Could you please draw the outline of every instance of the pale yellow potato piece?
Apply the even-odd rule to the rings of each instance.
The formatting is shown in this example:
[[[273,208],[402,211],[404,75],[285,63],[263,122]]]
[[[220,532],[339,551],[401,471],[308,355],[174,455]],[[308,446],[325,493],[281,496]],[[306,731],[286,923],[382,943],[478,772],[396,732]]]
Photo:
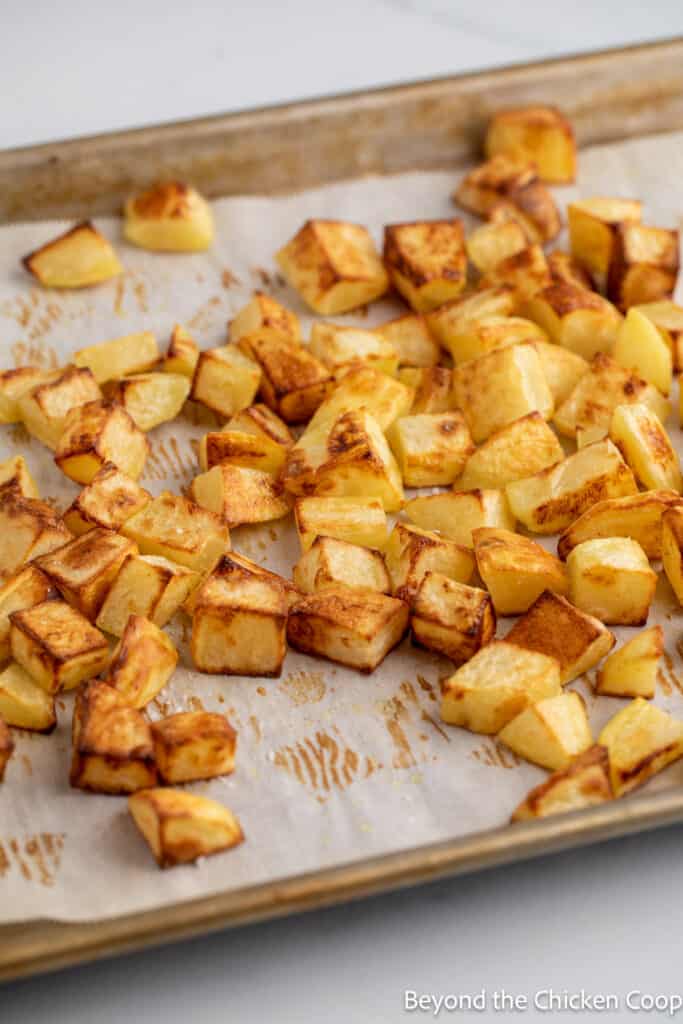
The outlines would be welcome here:
[[[655,325],[662,337],[671,349],[674,373],[680,373],[683,369],[683,307],[667,299],[658,301],[645,303],[631,307],[645,316]]]
[[[6,577],[16,572],[26,563],[39,556],[62,546],[71,539],[71,535],[64,524],[51,505],[37,499],[25,498],[13,488],[0,490],[0,575]]]
[[[653,322],[643,313],[636,308],[630,308],[617,333],[613,354],[617,363],[630,370],[654,386],[665,396],[670,393],[673,373],[673,366],[671,345],[665,340]]]
[[[99,400],[102,396],[98,385],[89,369],[69,366],[61,370],[57,370],[47,379],[18,399],[18,405],[22,421],[29,432],[49,448],[55,450],[63,434],[69,413],[84,404]]]
[[[649,490],[673,490],[680,493],[683,488],[683,478],[678,457],[668,434],[658,417],[649,407],[641,403],[621,405],[614,410],[610,425],[610,438],[621,452],[626,462],[642,485]]]
[[[445,656],[457,663],[465,662],[494,638],[496,627],[496,617],[491,598],[484,590],[458,582],[438,572],[426,571],[413,598],[411,624],[413,641],[420,646]]]
[[[385,559],[391,578],[394,595],[411,604],[426,572],[437,573],[464,584],[469,582],[474,572],[475,562],[472,550],[437,534],[406,523],[396,522],[386,545]]]
[[[616,228],[620,223],[628,221],[641,221],[642,203],[636,200],[596,197],[576,201],[568,205],[568,223],[572,256],[594,276],[603,287],[606,283],[608,270],[613,257]]]
[[[659,661],[664,651],[664,637],[662,627],[658,625],[642,631],[611,654],[606,660],[598,673],[595,690],[596,694],[620,697],[641,698],[652,699],[655,695],[658,667]]]
[[[206,797],[185,791],[158,788],[135,794],[129,798],[128,805],[132,817],[151,850],[160,867],[165,868],[189,862],[230,849],[242,842],[244,837],[239,821],[228,808]]]
[[[527,707],[547,697],[555,696],[561,692],[559,666],[555,660],[544,655],[518,647],[505,641],[495,640],[485,646],[443,683],[442,692],[441,717],[444,722],[466,728],[475,733],[496,734]]]
[[[195,369],[190,392],[190,398],[200,403],[226,419],[251,405],[261,382],[261,371],[255,360],[248,358],[236,345],[227,345],[222,347],[201,352]]]
[[[546,589],[561,595],[566,595],[568,590],[567,574],[563,563],[533,541],[508,530],[489,527],[482,527],[473,531],[475,557],[479,574],[492,597],[496,612],[501,615],[512,615],[525,613]]]
[[[303,593],[311,593],[330,585],[341,584],[348,586],[356,586],[384,593],[391,593],[392,588],[391,579],[381,552],[330,537],[318,536],[308,550],[301,555],[293,570],[293,581],[298,590]]]
[[[83,348],[74,353],[73,361],[76,366],[90,370],[98,384],[148,370],[160,360],[160,353],[155,335],[147,331],[132,334]]]
[[[480,358],[460,365],[453,372],[453,404],[464,413],[474,441],[479,444],[498,429],[531,412],[538,411],[545,420],[550,419],[554,410],[554,402],[535,349],[529,344],[519,344],[500,349]]]
[[[581,378],[589,371],[589,363],[581,356],[559,345],[543,341],[532,342],[540,361],[541,366],[556,407],[560,406],[572,392]]]
[[[444,486],[451,484],[460,476],[468,457],[475,449],[464,417],[459,410],[435,414],[419,414],[397,419],[387,432],[387,439],[396,458],[404,484],[409,487]]]
[[[108,280],[122,273],[123,268],[112,245],[94,226],[90,221],[84,221],[25,257],[22,262],[26,269],[45,287],[64,289],[88,287]]]
[[[592,291],[566,283],[553,283],[530,298],[525,307],[525,315],[535,322],[544,330],[551,341],[587,360],[591,360],[599,352],[611,352],[623,320],[618,310],[608,301]]]
[[[149,451],[149,443],[144,433],[135,423],[127,411],[117,403],[97,400],[72,409],[67,416],[62,433],[55,449],[55,462],[66,476],[78,483],[89,485],[105,464],[111,463],[132,479],[137,480],[142,473]]]
[[[0,586],[0,661],[6,661],[10,656],[10,616],[13,612],[29,608],[47,599],[51,594],[51,584],[46,575],[33,565],[29,564],[8,577]]]
[[[439,363],[441,352],[439,343],[431,334],[424,316],[418,314],[410,313],[391,320],[373,329],[390,343],[398,356],[400,366],[415,367],[435,367]]]
[[[318,407],[307,427],[307,433],[316,430],[326,423],[330,424],[347,412],[364,410],[370,413],[384,432],[395,420],[410,413],[415,393],[413,388],[371,367],[358,367],[345,374],[337,386]]]
[[[359,497],[307,497],[297,499],[294,504],[294,517],[302,552],[307,551],[318,536],[328,536],[373,549],[383,550],[388,538],[386,513],[379,498]]]
[[[6,724],[12,727],[40,733],[51,733],[57,725],[54,696],[43,690],[17,662],[11,662],[0,674],[0,720],[4,720]]]
[[[485,273],[494,267],[502,260],[526,248],[528,244],[528,237],[522,226],[512,219],[502,223],[485,223],[473,231],[466,240],[466,249],[469,260],[481,273]]]
[[[482,527],[499,527],[510,531],[514,530],[515,522],[503,491],[498,489],[476,489],[469,491],[450,492],[414,498],[406,503],[404,510],[409,519],[423,529],[437,532],[461,545],[470,548],[474,547],[473,530]]]
[[[146,191],[128,199],[124,208],[123,233],[126,240],[142,248],[154,251],[187,252],[201,251],[209,248],[214,238],[213,215],[209,204],[196,189],[183,182],[170,181],[158,183]]]
[[[288,423],[305,422],[316,411],[330,390],[333,383],[331,371],[306,348],[298,342],[271,328],[263,328],[241,338],[239,344],[241,350],[261,368],[260,393],[263,402]]]
[[[229,324],[229,334],[231,342],[237,342],[243,337],[263,328],[271,328],[296,341],[300,340],[301,334],[299,319],[296,314],[291,311],[272,297],[260,291],[255,291],[251,301],[239,311]]]
[[[664,510],[661,519],[661,556],[665,573],[681,605],[683,605],[683,504]]]
[[[602,425],[578,427],[575,437],[577,449],[581,449],[598,442],[604,440],[608,437],[609,429]]]
[[[21,495],[28,498],[40,498],[38,487],[23,456],[15,455],[0,464],[0,488],[9,487],[15,489]]]
[[[184,374],[156,373],[137,374],[116,382],[107,390],[108,396],[123,406],[139,429],[148,431],[164,423],[175,419],[179,414],[190,392],[190,382]]]
[[[558,542],[558,554],[564,560],[573,548],[584,541],[598,538],[629,537],[638,542],[650,559],[662,558],[662,533],[663,515],[669,509],[681,503],[681,495],[672,491],[650,491],[620,498],[615,498],[597,502],[563,532]]]
[[[26,366],[0,372],[0,423],[17,423],[21,421],[21,413],[18,400],[40,384],[53,378],[54,372],[31,366]]]
[[[170,680],[178,661],[178,653],[169,637],[155,624],[143,616],[130,614],[118,644],[114,650],[108,669],[106,682],[114,689],[125,704],[135,708],[143,708],[157,696]]]
[[[109,648],[105,637],[80,613],[64,601],[48,600],[27,609],[15,612],[11,615],[10,640],[12,658],[22,666],[42,689],[51,694],[74,687],[101,672],[109,660]]]
[[[609,770],[609,758],[605,748],[597,744],[571,761],[568,767],[556,773],[531,791],[513,813],[511,823],[552,816],[599,805],[613,799]]]
[[[457,488],[464,490],[493,488],[502,489],[506,484],[532,475],[562,460],[564,456],[563,450],[556,436],[538,412],[532,412],[495,431],[486,441],[469,456],[462,474],[457,482]]]
[[[495,113],[488,125],[485,143],[485,151],[488,158],[501,154],[513,159],[533,163],[536,167],[540,178],[545,181],[562,184],[574,181],[576,174],[576,143],[571,123],[556,107],[538,105],[505,110]]]
[[[679,231],[647,226],[638,223],[627,222],[616,225],[614,245],[607,278],[607,295],[619,308],[625,311],[635,305],[672,298],[679,270]]]
[[[163,372],[181,375],[192,380],[200,352],[198,345],[188,331],[180,325],[176,325],[173,329],[167,352],[162,364]]]
[[[138,710],[126,704],[118,693],[106,683],[97,681],[81,688],[76,696],[72,725],[72,758],[70,774],[70,786],[88,791],[119,795],[147,789],[155,785],[157,778],[150,724]]]
[[[201,579],[200,574],[160,556],[131,554],[126,559],[106,595],[97,616],[96,625],[104,631],[118,637],[122,636],[131,615],[144,616],[160,628],[166,624],[199,584]]]
[[[414,398],[409,411],[413,416],[422,413],[438,413],[450,411],[453,407],[452,396],[452,372],[449,368],[438,366],[432,367],[408,367],[399,369],[398,376],[399,380],[414,391]]]
[[[605,440],[583,448],[533,476],[508,483],[505,490],[513,516],[532,532],[552,535],[568,527],[598,500],[637,494],[637,486],[633,473],[611,441]]]
[[[515,316],[489,316],[476,320],[464,320],[459,328],[454,328],[449,341],[448,348],[456,365],[480,358],[498,349],[521,343],[547,340],[547,335],[539,326],[528,319]]]
[[[310,352],[334,373],[357,364],[367,364],[389,375],[395,375],[398,369],[399,357],[391,342],[375,331],[323,322],[317,322],[312,325],[309,347]]]
[[[548,256],[548,264],[551,274],[552,280],[557,283],[567,283],[591,291],[595,291],[595,283],[590,273],[582,266],[578,262],[570,252],[555,248]]]
[[[384,260],[391,282],[415,312],[425,313],[457,297],[466,285],[467,255],[465,250],[463,224],[459,219],[416,222],[388,225],[384,229]]]
[[[657,575],[650,567],[645,553],[637,542],[629,538],[616,538],[586,540],[573,549],[566,560],[569,580],[569,598],[578,608],[608,624],[643,625],[647,620],[657,581]]]
[[[504,284],[478,290],[461,298],[450,301],[428,313],[425,318],[431,333],[444,348],[449,350],[453,339],[462,333],[462,328],[465,323],[495,316],[500,317],[510,317],[516,312],[518,303],[513,288]]]
[[[683,723],[641,697],[637,697],[613,716],[600,733],[599,743],[608,749],[611,781],[615,797],[619,797],[641,785],[683,755]]]
[[[94,621],[106,596],[126,559],[137,551],[135,543],[115,532],[98,527],[76,538],[58,549],[37,558],[34,565],[46,576],[68,602],[90,620]]]
[[[222,462],[206,472],[194,478],[189,489],[189,495],[196,504],[220,516],[231,528],[247,523],[268,522],[279,519],[288,514],[292,506],[290,497],[284,490],[281,483],[268,473],[262,471],[226,462]]]
[[[588,750],[593,744],[584,701],[578,692],[565,692],[542,700],[526,708],[505,726],[497,738],[519,756],[541,767],[554,771],[566,769],[574,758]]]
[[[230,429],[205,434],[199,445],[199,461],[201,469],[205,472],[221,463],[227,463],[261,471],[276,476],[283,470],[287,457],[287,447],[262,434]]]
[[[160,779],[166,786],[214,778],[231,773],[234,769],[237,734],[224,715],[201,711],[190,711],[172,715],[152,724],[152,731],[156,761]]]
[[[213,569],[219,559],[230,546],[230,536],[227,524],[218,516],[183,497],[164,491],[141,510],[125,521],[122,532],[136,542],[142,555],[159,555],[201,573],[208,573]]]
[[[119,530],[126,520],[146,506],[152,499],[152,495],[111,463],[105,463],[93,478],[91,482],[83,488],[64,515],[64,523],[73,534],[80,535],[97,527],[115,530]]]

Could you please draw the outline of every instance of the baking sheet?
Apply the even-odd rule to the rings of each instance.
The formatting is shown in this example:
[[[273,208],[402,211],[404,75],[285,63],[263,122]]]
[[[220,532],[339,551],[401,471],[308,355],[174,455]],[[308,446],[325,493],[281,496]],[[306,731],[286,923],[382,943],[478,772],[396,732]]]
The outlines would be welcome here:
[[[17,747],[0,794],[0,924],[46,917],[64,921],[89,921],[152,908],[460,836],[504,824],[515,804],[547,773],[521,761],[492,740],[441,725],[438,715],[438,679],[453,669],[448,662],[404,644],[369,678],[290,651],[280,681],[201,676],[192,672],[187,652],[189,622],[178,617],[169,630],[181,651],[182,666],[150,711],[153,717],[199,707],[227,713],[239,732],[237,767],[233,776],[192,787],[228,804],[241,820],[248,840],[235,851],[186,867],[160,873],[128,816],[124,799],[79,793],[68,786],[71,696],[59,697],[60,728],[49,738],[15,732]],[[164,346],[175,322],[185,323],[204,347],[224,342],[226,323],[258,287],[273,293],[310,322],[305,310],[277,274],[272,254],[309,216],[348,219],[368,224],[379,243],[384,222],[454,215],[449,197],[459,175],[448,173],[416,173],[329,186],[290,197],[225,199],[214,204],[218,238],[210,253],[188,256],[148,255],[123,243],[118,220],[97,222],[116,243],[127,271],[121,279],[87,292],[63,295],[34,288],[20,267],[19,257],[64,229],[61,223],[18,225],[0,231],[0,338],[3,365],[58,365],[77,347],[142,329],[154,330]],[[555,190],[562,206],[577,194],[613,194],[645,198],[647,223],[678,224],[683,133],[592,149],[581,154],[580,187]],[[196,443],[208,426],[196,412],[151,433],[152,451],[142,483],[152,491],[184,488],[196,471]],[[275,570],[289,574],[299,554],[294,528],[281,522],[233,530],[233,547]],[[63,509],[78,490],[55,469],[50,453],[18,426],[0,430],[0,458],[23,453],[47,497]],[[683,685],[677,675],[678,610],[667,584],[661,580],[652,619],[665,625],[667,642],[656,702],[683,716]],[[595,733],[624,702],[592,696],[590,679],[571,684],[586,696]],[[399,312],[397,304],[385,302],[339,321],[371,325]],[[649,788],[677,785],[683,780],[683,763],[664,772]],[[681,433],[672,416],[670,431],[680,450]]]

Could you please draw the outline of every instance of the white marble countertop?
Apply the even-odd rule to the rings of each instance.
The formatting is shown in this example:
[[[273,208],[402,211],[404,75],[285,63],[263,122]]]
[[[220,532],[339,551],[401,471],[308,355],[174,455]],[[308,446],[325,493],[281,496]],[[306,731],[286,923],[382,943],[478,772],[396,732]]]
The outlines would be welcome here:
[[[435,995],[488,993],[488,1009],[465,1019],[506,1019],[507,1013],[492,1013],[493,991],[528,997],[532,1008],[516,1018],[545,1020],[550,1014],[533,1009],[533,994],[542,990],[617,996],[622,1008],[607,1019],[631,1019],[624,1001],[631,990],[667,995],[680,989],[680,969],[675,966],[682,929],[683,828],[675,828],[287,920],[245,928],[159,950],[12,985],[0,991],[1,1024],[138,1024],[194,1022],[198,1024],[313,1022],[379,1024],[414,1019],[435,1019],[427,1012],[403,1011],[404,989]],[[36,0],[30,5],[5,5],[2,22],[0,147],[6,147],[455,72],[673,36],[683,29],[681,0],[652,0],[646,5],[631,5],[619,0],[552,5],[539,0],[483,7],[452,0],[352,0],[342,4],[294,0],[284,2],[122,0],[107,7],[78,0]],[[553,1013],[552,1020],[587,1019],[589,1013]],[[443,1008],[437,1020],[457,1017]]]

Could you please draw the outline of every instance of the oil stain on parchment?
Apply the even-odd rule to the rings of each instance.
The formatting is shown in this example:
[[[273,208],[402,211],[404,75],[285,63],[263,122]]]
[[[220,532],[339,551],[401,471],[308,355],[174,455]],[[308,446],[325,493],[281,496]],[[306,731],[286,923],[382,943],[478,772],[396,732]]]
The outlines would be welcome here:
[[[294,777],[321,801],[334,791],[342,791],[359,779],[369,777],[381,766],[370,756],[362,756],[346,743],[337,730],[333,729],[334,734],[321,730],[296,742],[283,746],[275,752],[273,760],[274,764]]]
[[[158,439],[150,439],[150,449],[141,480],[160,481],[172,479],[188,484],[196,474],[197,469],[194,451],[191,444],[185,444],[181,446],[175,437],[171,437],[164,440]]]
[[[49,833],[43,832],[23,839],[13,838],[0,840],[0,881],[14,873],[18,873],[28,882],[33,882],[46,886],[53,886],[61,864],[65,838],[65,833]]]
[[[302,671],[297,671],[286,676],[280,683],[278,687],[279,691],[289,697],[293,704],[297,706],[316,703],[322,700],[326,692],[324,677],[322,672]]]
[[[521,760],[512,752],[496,741],[489,740],[485,740],[479,747],[473,750],[469,756],[481,763],[491,767],[503,768],[509,770],[517,767],[521,764]]]

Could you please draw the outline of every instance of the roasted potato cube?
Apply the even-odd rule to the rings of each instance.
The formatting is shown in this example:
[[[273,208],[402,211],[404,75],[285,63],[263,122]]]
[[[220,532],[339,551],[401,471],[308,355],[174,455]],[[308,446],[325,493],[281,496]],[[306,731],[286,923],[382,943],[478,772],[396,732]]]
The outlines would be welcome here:
[[[401,640],[408,626],[409,610],[404,602],[372,590],[336,585],[302,597],[292,605],[287,624],[287,637],[291,646],[305,653],[322,657],[370,674]]]
[[[359,367],[348,371],[337,386],[320,405],[308,425],[307,432],[314,431],[325,423],[330,424],[346,412],[363,410],[369,412],[384,432],[398,418],[405,415],[410,411],[414,396],[413,388],[371,367]]]
[[[95,227],[90,221],[83,221],[22,259],[22,264],[44,287],[66,289],[87,287],[103,282],[121,274],[123,269],[112,245]]]
[[[294,504],[294,517],[302,552],[307,551],[318,536],[327,536],[372,549],[384,549],[388,538],[386,513],[379,498],[355,497],[332,497],[326,498],[310,497],[297,499]]]
[[[10,656],[10,616],[13,612],[29,608],[46,600],[51,594],[51,586],[49,580],[39,569],[32,565],[28,565],[11,576],[6,581],[0,585],[0,661],[6,661]]]
[[[286,626],[289,601],[286,592],[277,577],[254,572],[233,561],[230,573],[210,576],[202,585],[194,601],[191,644],[192,659],[196,668],[201,672],[217,674],[251,676],[279,676],[286,652]]]
[[[633,474],[610,439],[583,448],[530,477],[509,483],[506,487],[506,496],[514,517],[533,533],[551,534],[565,529],[596,502],[610,498],[636,494],[638,489]]]
[[[453,483],[461,473],[468,458],[475,449],[463,414],[458,410],[436,414],[418,414],[399,419],[388,429],[387,438],[398,463],[404,484],[411,487],[447,485]]]
[[[57,447],[64,430],[69,413],[77,407],[101,398],[101,392],[89,369],[69,366],[62,370],[58,370],[48,379],[21,397],[18,401],[21,418],[27,430],[53,451]]]
[[[11,488],[24,497],[36,499],[40,497],[37,485],[31,474],[23,456],[19,455],[0,463],[0,489]]]
[[[301,337],[299,318],[293,313],[271,296],[257,290],[247,305],[242,308],[230,322],[229,327],[229,334],[231,342],[237,342],[243,337],[263,328],[270,328],[295,341],[299,341]]]
[[[570,395],[581,378],[590,371],[589,363],[582,357],[558,345],[543,341],[533,341],[532,344],[536,351],[556,408],[560,406]]]
[[[143,555],[158,555],[201,573],[210,572],[221,556],[230,547],[229,528],[221,518],[183,497],[166,491],[124,522],[122,532],[136,542]]]
[[[547,258],[548,266],[554,283],[565,283],[591,291],[595,291],[595,284],[590,274],[574,257],[571,253],[557,249],[550,253]]]
[[[575,757],[587,751],[593,744],[592,737],[583,697],[577,692],[570,691],[543,699],[526,708],[506,725],[497,738],[519,756],[541,767],[554,771],[566,769]]]
[[[331,585],[341,584],[375,590],[381,593],[391,593],[392,588],[391,581],[383,556],[378,551],[333,538],[324,536],[316,538],[311,547],[302,554],[293,571],[293,580],[298,590],[304,593],[311,593]]]
[[[497,733],[528,706],[561,693],[559,666],[554,659],[504,641],[493,640],[481,649],[442,684],[441,718],[446,723],[463,727],[473,732],[491,735]]]
[[[99,611],[96,623],[99,629],[118,637],[122,636],[131,615],[143,616],[159,627],[164,626],[181,606],[200,582],[199,573],[174,563],[163,557],[131,554],[127,557],[109,590]]]
[[[440,413],[450,411],[452,407],[451,393],[452,389],[452,372],[449,368],[433,366],[435,367],[409,367],[399,370],[398,376],[400,381],[414,390],[414,397],[412,405],[409,411],[413,416],[422,413]]]
[[[370,234],[365,227],[347,222],[328,220],[308,220],[286,246],[277,253],[276,258],[279,267],[287,281],[299,294],[313,311],[321,315],[328,316],[344,313],[375,300],[385,293],[389,284],[387,274]]]
[[[635,305],[672,298],[679,269],[679,238],[678,231],[647,226],[637,223],[626,222],[616,226],[607,281],[607,293],[612,302],[624,311]]]
[[[608,436],[609,431],[602,426],[597,426],[577,427],[576,440],[577,451],[597,442],[605,440]]]
[[[473,231],[466,241],[466,248],[469,259],[480,272],[485,274],[502,260],[526,248],[528,244],[528,237],[526,232],[520,224],[512,219],[501,224],[497,223],[489,223],[482,225]]]
[[[503,285],[508,285],[513,288],[517,303],[523,304],[539,292],[551,284],[550,272],[542,247],[535,244],[502,260],[482,278],[482,284],[488,288]]]
[[[573,257],[597,280],[602,288],[606,285],[608,269],[613,259],[616,232],[619,224],[626,222],[640,222],[643,203],[636,200],[597,197],[571,202],[567,209],[571,252]]]
[[[204,585],[207,584],[210,592],[215,589],[213,579],[225,579],[232,583],[248,578],[256,577],[260,579],[264,578],[272,584],[281,588],[284,593],[288,608],[299,596],[299,591],[293,582],[236,552],[232,551],[222,557],[212,573],[195,589],[191,593],[184,603],[183,609],[192,617],[196,605],[201,597]]]
[[[517,301],[513,288],[507,285],[501,285],[493,287],[484,288],[447,303],[428,313],[426,319],[430,332],[444,348],[449,349],[452,337],[462,332],[462,325],[470,321],[479,320],[493,316],[503,317],[512,316],[517,310]]]
[[[503,155],[511,159],[534,164],[542,180],[558,184],[573,182],[576,176],[576,144],[571,123],[557,108],[549,106],[529,106],[501,111],[493,116],[488,126],[485,144],[487,158]]]
[[[654,387],[622,367],[611,357],[600,352],[592,361],[589,372],[582,376],[571,393],[555,412],[553,421],[559,432],[568,437],[575,437],[579,428],[604,428],[607,432],[615,408],[620,405],[643,402],[664,422],[669,412],[669,403]]]
[[[508,198],[501,198],[489,211],[486,216],[487,224],[501,226],[513,223],[521,228],[528,244],[533,244],[541,240],[540,230],[524,212],[521,208]],[[530,193],[533,201],[534,194],[548,197],[547,189],[540,193],[532,189]]]
[[[122,406],[128,413],[138,428],[146,432],[165,422],[175,419],[179,414],[190,392],[190,382],[186,376],[167,372],[157,373],[137,374],[118,381],[107,389],[108,397]]]
[[[538,178],[536,168],[528,162],[511,159],[507,156],[497,155],[472,171],[463,180],[453,196],[454,201],[464,208],[486,217],[498,212],[497,222],[501,224],[500,207],[506,211],[506,220],[518,223],[522,227],[527,238],[533,243],[543,243],[556,237],[561,228],[561,221],[552,194]]]
[[[400,470],[377,421],[365,409],[346,413],[330,424],[325,422],[316,430],[309,428],[289,451],[283,479],[286,490],[295,495],[311,494],[354,497],[359,496],[380,498],[386,511],[397,511],[401,506],[404,498]]]
[[[514,811],[510,821],[516,822],[552,816],[598,805],[613,799],[609,771],[609,758],[605,748],[597,744],[571,761],[567,768],[555,773],[548,779],[530,791],[526,798]]]
[[[410,313],[391,320],[373,329],[391,344],[398,357],[400,366],[415,367],[436,367],[440,359],[440,345],[432,336],[425,319],[422,315]]]
[[[450,337],[448,347],[456,365],[479,358],[498,349],[521,343],[548,340],[545,332],[536,324],[530,320],[521,317],[503,316],[490,316],[479,319],[463,321],[459,328],[454,327]]]
[[[14,742],[9,729],[2,717],[0,715],[0,784],[4,780],[7,764],[14,751]]]
[[[495,431],[486,441],[469,456],[457,486],[463,490],[504,488],[506,484],[532,475],[562,460],[564,456],[563,450],[556,436],[538,412],[532,412]]]
[[[194,478],[189,490],[190,497],[198,505],[222,517],[231,528],[247,523],[269,522],[286,516],[291,508],[291,500],[284,490],[282,484],[267,472],[222,461],[210,470]]]
[[[458,219],[415,222],[387,225],[384,230],[384,260],[391,282],[412,308],[419,313],[427,312],[459,296],[466,283],[467,263],[462,222]]]
[[[106,463],[111,463],[132,479],[137,479],[142,473],[149,450],[149,444],[144,434],[122,406],[114,402],[94,401],[73,409],[67,416],[63,431],[55,451],[55,462],[65,475],[78,483],[89,484]]]
[[[165,785],[171,785],[209,779],[232,773],[234,766],[237,734],[224,715],[200,711],[194,711],[175,714],[151,724],[157,766],[160,779]]]
[[[674,373],[680,373],[683,369],[683,307],[669,300],[646,303],[631,307],[646,317],[653,323],[671,350]]]
[[[0,575],[7,576],[16,572],[25,563],[65,544],[71,539],[71,535],[51,506],[45,502],[35,499],[25,498],[13,489],[0,490]]]
[[[228,808],[208,798],[184,791],[156,788],[137,793],[130,797],[128,803],[130,813],[161,868],[165,868],[189,862],[230,849],[243,841],[244,837],[240,824]]]
[[[167,352],[162,364],[163,371],[172,374],[178,374],[192,380],[200,352],[199,347],[187,330],[180,325],[176,325],[173,329]]]
[[[144,249],[155,251],[186,252],[201,251],[210,248],[214,235],[214,223],[210,206],[197,190],[185,183],[176,181],[157,183],[149,189],[128,199],[124,208],[123,234],[127,241]]]
[[[248,357],[234,344],[201,352],[195,369],[190,392],[190,399],[201,403],[223,418],[228,418],[250,406],[258,390],[261,380],[261,371],[258,365]]]
[[[22,417],[19,405],[19,400],[39,385],[54,378],[54,372],[48,371],[32,366],[26,366],[0,372],[0,423],[19,423]]]
[[[98,384],[148,370],[160,360],[160,354],[156,338],[152,332],[145,331],[102,342],[79,350],[74,354],[73,361],[75,366],[90,370]]]
[[[615,796],[619,797],[635,789],[683,755],[683,723],[639,696],[614,715],[600,733],[599,743],[608,749],[612,788]]]
[[[415,498],[407,502],[404,510],[409,519],[423,529],[437,532],[461,545],[470,548],[474,547],[473,530],[479,527],[500,527],[510,531],[514,530],[515,523],[503,491],[495,489],[476,489],[468,491],[449,492]]]
[[[72,725],[72,756],[70,783],[72,787],[94,792],[113,794],[130,793],[156,785],[157,777],[150,724],[139,711],[124,702],[120,694],[106,683],[97,681],[82,687],[76,696]]]
[[[642,485],[649,490],[683,490],[683,479],[678,457],[670,438],[660,420],[648,406],[641,402],[630,405],[620,405],[613,412],[610,427],[610,438],[619,449],[628,465]]]
[[[178,661],[178,653],[169,637],[155,624],[141,615],[130,614],[118,644],[114,650],[107,674],[106,680],[126,705],[140,709],[150,703],[167,684],[174,672]]]
[[[152,499],[152,495],[111,463],[105,463],[88,485],[84,487],[64,515],[64,523],[73,534],[80,535],[97,527],[113,530],[119,530],[126,520],[146,506]]]
[[[528,610],[515,624],[505,638],[510,643],[554,657],[560,666],[560,681],[564,686],[596,665],[615,645],[615,637],[599,620],[581,611],[559,594],[546,590],[537,599]]]
[[[644,551],[635,540],[618,537],[588,540],[576,546],[567,557],[567,570],[569,581],[569,598],[577,607],[607,624],[642,625],[647,621],[650,605],[654,596],[658,576],[650,567]]]
[[[457,663],[465,662],[494,638],[496,627],[496,616],[490,596],[483,590],[460,583],[440,573],[427,571],[421,581],[415,595],[412,608],[411,627],[414,642],[420,646],[444,655]]]
[[[610,655],[606,660],[598,673],[595,690],[596,694],[632,698],[640,697],[650,699],[654,697],[657,678],[658,663],[664,651],[664,639],[662,627],[658,625],[642,631]]]
[[[480,577],[491,594],[496,612],[500,615],[515,615],[525,613],[546,589],[564,596],[568,589],[567,574],[563,563],[533,541],[508,530],[490,527],[481,527],[472,531],[476,562]]]
[[[525,306],[525,314],[542,328],[553,342],[589,361],[599,352],[611,352],[623,319],[618,310],[609,302],[596,293],[567,283],[553,283],[530,298]]]
[[[134,542],[113,531],[96,528],[76,538],[57,550],[41,556],[35,561],[36,565],[56,587],[67,601],[87,618],[94,621],[106,596],[126,559],[137,550]]]
[[[225,461],[278,475],[285,463],[288,449],[294,442],[288,426],[265,405],[258,403],[235,415],[222,431],[209,433],[202,438],[199,449],[200,468],[205,472],[221,462]]]
[[[683,605],[683,505],[678,504],[669,508],[659,508],[660,520],[661,556],[666,577],[671,585],[680,604]]]
[[[4,720],[11,727],[39,733],[51,733],[57,725],[54,696],[44,691],[21,666],[13,661],[0,674],[0,720]]]
[[[260,394],[265,404],[288,423],[305,422],[318,408],[332,386],[331,372],[302,345],[270,328],[264,328],[242,338],[239,344],[243,351],[261,368]]]
[[[256,403],[232,417],[228,424],[226,429],[234,430],[243,433],[247,433],[266,438],[284,447],[291,446],[294,442],[292,434],[286,423],[263,403]]]
[[[334,373],[358,364],[367,364],[382,372],[395,376],[398,368],[399,361],[398,354],[390,341],[375,331],[323,322],[317,322],[312,325],[309,348],[310,353]]]
[[[656,387],[664,396],[668,395],[671,389],[673,370],[672,347],[650,319],[636,308],[630,308],[617,334],[613,354],[616,362]]]
[[[480,358],[456,367],[453,373],[453,388],[454,406],[461,409],[465,416],[475,443],[484,441],[497,430],[533,411],[537,411],[547,420],[553,413],[554,403],[536,351],[531,344],[516,344],[490,353]]]
[[[629,537],[638,542],[650,559],[662,558],[662,517],[669,508],[681,503],[681,497],[677,492],[663,491],[651,491],[644,493],[597,502],[561,534],[558,544],[558,554],[564,560],[579,543],[597,538]]]
[[[10,643],[12,656],[47,693],[55,693],[63,689],[72,689],[83,681],[99,674],[108,662],[109,648],[105,637],[78,611],[64,601],[48,600],[30,608],[14,612],[10,617]]]
[[[385,561],[391,577],[393,594],[411,605],[426,573],[431,572],[442,575],[463,584],[468,583],[474,571],[474,555],[470,549],[444,537],[405,523],[398,522],[393,529],[386,547]]]

